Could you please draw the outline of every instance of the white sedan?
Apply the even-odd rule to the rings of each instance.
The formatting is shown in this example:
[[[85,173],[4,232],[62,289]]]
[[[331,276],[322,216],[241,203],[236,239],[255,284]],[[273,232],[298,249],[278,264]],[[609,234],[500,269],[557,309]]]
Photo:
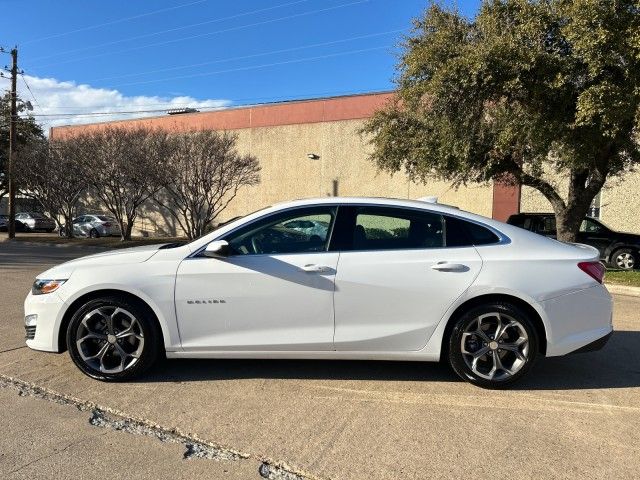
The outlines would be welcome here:
[[[59,265],[39,275],[24,304],[27,345],[34,349],[53,352],[69,351],[71,358],[83,373],[100,380],[125,380],[141,374],[162,354],[169,358],[280,358],[438,361],[445,358],[461,378],[484,387],[502,387],[525,375],[538,355],[555,356],[601,348],[612,333],[612,298],[602,283],[604,271],[595,248],[563,243],[506,224],[443,205],[409,200],[369,198],[323,198],[283,203],[235,220],[186,245],[147,246],[89,256]],[[325,229],[305,230],[306,222],[329,226]]]

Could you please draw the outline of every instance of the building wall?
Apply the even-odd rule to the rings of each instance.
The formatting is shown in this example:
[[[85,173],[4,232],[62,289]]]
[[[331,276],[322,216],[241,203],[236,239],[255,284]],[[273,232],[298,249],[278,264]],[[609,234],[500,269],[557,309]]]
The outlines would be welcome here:
[[[600,204],[600,219],[616,230],[640,233],[640,195],[640,172],[632,172],[621,178],[612,178],[607,181],[601,193]],[[521,212],[553,212],[552,208],[549,202],[536,190],[529,187],[522,187]],[[566,196],[568,184],[557,177],[553,181],[560,186],[561,193]]]
[[[176,131],[192,131],[202,129],[227,130],[238,134],[238,151],[256,155],[262,167],[260,185],[243,188],[217,221],[221,221],[257,210],[266,206],[293,199],[330,196],[336,194],[342,196],[374,196],[408,198],[418,198],[424,196],[437,196],[439,201],[486,216],[491,216],[496,199],[499,204],[504,193],[501,189],[495,199],[492,185],[472,185],[456,189],[446,182],[432,181],[425,185],[410,182],[403,173],[391,174],[380,172],[368,159],[370,145],[358,132],[368,117],[392,98],[390,93],[385,93],[305,101],[147,119],[55,128],[51,129],[51,138],[62,138],[106,126],[133,127],[142,125]],[[136,233],[176,235],[181,233],[170,216],[156,206],[149,204],[136,225]],[[309,159],[307,154],[317,154],[319,159]],[[511,200],[510,208],[518,208]]]

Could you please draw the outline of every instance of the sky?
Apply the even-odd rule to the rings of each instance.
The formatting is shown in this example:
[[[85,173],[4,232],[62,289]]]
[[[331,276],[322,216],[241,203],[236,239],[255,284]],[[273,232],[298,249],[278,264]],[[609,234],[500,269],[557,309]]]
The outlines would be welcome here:
[[[17,83],[20,96],[34,105],[33,115],[45,126],[101,121],[142,116],[134,113],[89,116],[82,113],[157,110],[190,106],[203,110],[283,100],[388,90],[393,88],[394,69],[402,36],[410,31],[412,17],[421,16],[428,4],[426,0],[127,0],[0,0],[0,45],[6,48],[18,45],[19,66],[24,72]],[[450,0],[466,15],[473,16],[480,0]],[[3,53],[0,66],[9,65],[10,57]],[[9,81],[0,79],[0,88],[9,88]]]

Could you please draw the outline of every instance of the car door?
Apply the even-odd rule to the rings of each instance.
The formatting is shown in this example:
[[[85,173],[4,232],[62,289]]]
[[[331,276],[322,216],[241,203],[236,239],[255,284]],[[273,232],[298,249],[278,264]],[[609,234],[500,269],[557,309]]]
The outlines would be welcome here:
[[[351,208],[348,214],[341,209],[340,232],[350,232],[336,243],[341,252],[336,279],[336,292],[334,298],[336,323],[334,345],[339,351],[415,351],[424,347],[437,325],[453,302],[470,286],[480,270],[482,263],[480,256],[470,242],[447,242],[454,232],[447,233],[447,222],[442,215],[422,210],[377,206],[360,206]],[[453,231],[453,221],[449,226]]]
[[[585,218],[582,222],[577,235],[577,242],[586,244],[594,247],[598,249],[600,253],[600,257],[604,259],[607,248],[612,241],[609,229],[600,223],[590,218]]]
[[[222,350],[229,349],[251,351],[290,350],[328,350],[332,348],[334,328],[333,299],[338,253],[328,251],[331,228],[322,235],[315,232],[312,236],[300,229],[285,227],[292,221],[319,220],[332,225],[336,216],[337,206],[325,206],[297,208],[271,214],[240,227],[222,238],[229,242],[230,254],[224,258],[210,258],[197,254],[181,262],[176,276],[175,301],[183,349],[192,350]]]
[[[84,225],[86,220],[85,221],[86,216],[79,216],[81,217],[77,217],[72,221],[73,229],[73,235],[76,236],[86,236],[86,232],[84,231],[83,226]]]

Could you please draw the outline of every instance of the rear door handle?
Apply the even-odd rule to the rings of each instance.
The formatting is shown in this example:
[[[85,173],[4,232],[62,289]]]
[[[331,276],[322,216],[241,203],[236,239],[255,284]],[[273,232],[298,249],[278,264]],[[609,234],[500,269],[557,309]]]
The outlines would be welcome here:
[[[302,266],[301,269],[306,272],[315,273],[323,273],[328,272],[332,269],[331,268],[327,266],[314,264],[309,264]]]
[[[435,264],[431,266],[431,269],[439,271],[448,272],[461,272],[468,271],[469,267],[466,265],[458,263],[452,263],[443,261]]]

